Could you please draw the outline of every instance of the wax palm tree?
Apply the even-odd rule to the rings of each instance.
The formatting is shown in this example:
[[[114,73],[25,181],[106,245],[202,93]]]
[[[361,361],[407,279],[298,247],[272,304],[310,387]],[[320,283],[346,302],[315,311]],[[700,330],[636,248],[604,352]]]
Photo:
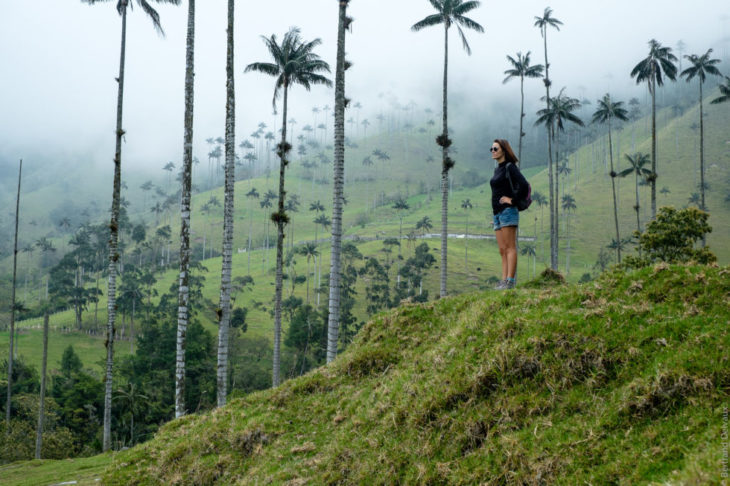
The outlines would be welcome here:
[[[120,207],[121,177],[121,156],[122,138],[125,133],[122,127],[122,117],[125,71],[127,7],[132,5],[132,0],[116,0],[116,9],[122,18],[120,60],[119,74],[116,79],[118,86],[116,126],[116,144],[114,162],[113,193],[112,198],[109,247],[108,311],[107,340],[107,354],[105,386],[103,433],[103,452],[108,451],[111,446],[111,409],[114,329],[116,317],[116,265],[119,258],[118,251],[118,238]],[[154,27],[160,34],[164,35],[158,12],[151,6],[151,2],[179,5],[180,0],[134,0],[152,21]],[[82,2],[92,5],[110,0],[82,0]]]
[[[271,203],[272,198],[267,197],[266,193],[259,203],[260,204],[260,208],[264,210],[265,226],[264,249],[268,251],[268,245],[269,227],[268,229],[269,214],[270,210],[273,206],[272,201]]]
[[[307,242],[302,246],[298,248],[298,252],[302,255],[306,257],[307,263],[307,305],[309,302],[309,287],[311,271],[310,268],[310,263],[312,259],[316,259],[319,255],[316,243],[311,242]]]
[[[321,200],[317,200],[313,202],[311,202],[309,207],[309,211],[314,211],[317,218],[319,215],[319,213],[324,211],[325,207],[323,205],[320,201]],[[314,242],[317,243],[318,237],[318,230],[319,226],[315,224],[315,237]]]
[[[565,87],[557,95],[550,100],[547,108],[538,111],[538,118],[534,124],[544,124],[550,133],[549,138],[555,146],[555,160],[559,160],[559,134],[565,130],[565,125],[569,122],[581,126],[585,126],[582,121],[574,112],[581,106],[579,101],[564,94]],[[552,154],[549,159],[548,173],[549,177],[549,191],[553,191],[549,195],[551,214],[550,224],[551,234],[551,269],[554,264],[557,271],[558,253],[559,229],[558,209],[559,185],[553,173],[554,172]]]
[[[542,240],[543,229],[543,225],[544,217],[543,208],[548,205],[548,200],[542,193],[538,191],[534,191],[531,196],[534,203],[537,204],[540,209],[540,232],[542,243],[541,242],[542,254],[542,260],[545,261],[545,249],[544,240]]]
[[[126,387],[120,388],[116,391],[117,396],[115,397],[121,404],[122,409],[128,411],[130,415],[130,445],[134,445],[134,417],[142,411],[148,398],[147,396],[143,394],[133,382],[129,382]]]
[[[466,211],[466,215],[465,238],[465,268],[468,268],[468,224],[469,212],[473,207],[473,206],[469,198],[461,201],[461,208]],[[529,58],[529,52],[528,55]]]
[[[530,64],[530,50],[523,56],[521,52],[517,52],[517,59],[507,55],[507,59],[512,67],[504,72],[506,76],[502,83],[506,83],[515,77],[520,79],[521,100],[519,138],[518,147],[518,160],[521,160],[522,140],[525,135],[523,131],[523,123],[525,115],[524,110],[524,78],[541,78],[545,66],[539,64],[532,66]]]
[[[561,205],[563,210],[566,215],[566,235],[567,239],[566,260],[566,275],[569,275],[570,267],[571,241],[570,229],[569,224],[570,219],[569,218],[571,212],[577,208],[575,201],[572,195],[568,194],[563,194],[562,201]]]
[[[592,123],[606,123],[608,128],[609,144],[610,174],[612,186],[614,217],[616,236],[616,241],[620,241],[616,190],[615,179],[617,175],[614,168],[612,142],[612,127],[611,123],[613,119],[624,121],[628,121],[628,111],[623,108],[623,102],[619,101],[614,102],[607,92],[603,98],[598,100],[597,109],[593,114]],[[621,247],[616,245],[617,257],[618,263],[621,263]]]
[[[370,186],[370,182],[369,178],[370,177],[366,178],[366,202],[367,200],[366,206],[369,210],[370,192],[369,188]],[[365,156],[362,161],[362,165],[365,167],[370,167],[373,165],[373,161],[371,157],[369,156]]]
[[[17,192],[15,218],[14,245],[13,258],[13,273],[12,282],[10,318],[9,352],[7,372],[6,416],[6,430],[9,435],[10,429],[12,389],[13,376],[14,346],[18,346],[16,341],[14,344],[15,324],[16,297],[17,258],[18,250],[19,213],[22,171],[22,158],[19,163],[18,187]]]
[[[572,171],[572,170],[568,164],[568,159],[564,158],[558,166],[557,170],[558,178],[562,177],[562,181],[563,191],[564,193],[566,190],[566,186],[568,177]]]
[[[656,190],[657,168],[656,145],[656,87],[664,84],[664,76],[672,81],[676,80],[677,68],[674,63],[678,60],[671,52],[671,48],[662,46],[658,41],[651,39],[649,43],[649,55],[638,63],[631,71],[631,77],[636,79],[637,85],[646,81],[652,100],[652,128],[651,173],[648,179],[651,185],[651,215],[653,220],[656,216]]]
[[[612,238],[610,242],[607,246],[608,249],[615,250],[619,250],[623,251],[632,241],[632,239],[629,235],[629,237],[625,237],[619,240]]]
[[[721,84],[719,87],[721,94],[722,95],[711,101],[711,104],[717,104],[726,102],[730,101],[730,77],[725,76],[724,84]]]
[[[168,172],[168,190],[170,189],[171,183],[171,175],[175,168],[175,164],[171,161],[161,168],[165,171]]]
[[[425,216],[417,222],[415,228],[421,231],[422,236],[429,232],[433,227],[433,225],[430,216]]]
[[[548,168],[549,190],[550,220],[550,265],[553,270],[557,270],[558,262],[558,253],[557,222],[556,218],[557,210],[557,201],[554,197],[552,165],[553,167],[552,150],[553,133],[554,131],[552,120],[546,126],[548,133]],[[544,41],[545,75],[543,80],[546,91],[545,102],[546,100],[546,110],[550,110],[551,101],[550,92],[551,81],[549,77],[549,68],[547,44],[547,31],[548,27],[552,27],[559,31],[562,24],[560,20],[552,16],[552,9],[548,6],[544,11],[542,17],[536,16],[534,26],[539,28]]]
[[[317,266],[317,289],[319,289],[317,292],[316,308],[318,309],[320,304],[320,292],[322,269],[322,265],[321,258],[318,257],[316,262]],[[331,226],[332,222],[323,212],[313,221],[315,224],[322,227],[323,233]]]
[[[625,169],[618,174],[619,177],[625,177],[633,173],[635,177],[636,203],[634,207],[637,219],[637,230],[640,234],[641,230],[639,211],[640,210],[639,197],[639,179],[645,180],[652,176],[653,172],[645,167],[646,164],[650,162],[649,154],[637,153],[633,155],[625,155],[626,160],[630,163],[630,168]]]
[[[484,32],[484,28],[479,24],[465,15],[480,6],[481,2],[472,0],[428,0],[438,12],[430,15],[413,25],[411,29],[416,32],[428,27],[444,24],[444,61],[443,84],[443,106],[442,110],[443,122],[442,134],[437,138],[437,144],[442,148],[442,166],[441,179],[442,201],[441,256],[440,297],[445,297],[447,293],[447,248],[449,171],[454,167],[454,162],[449,156],[449,148],[453,141],[449,138],[448,121],[448,48],[449,30],[452,25],[456,24],[464,48],[470,56],[471,50],[463,31],[462,27],[474,30],[480,33]]]
[[[187,24],[186,45],[186,57],[184,97],[185,101],[184,120],[184,138],[181,198],[180,257],[179,289],[178,294],[178,316],[176,344],[175,403],[175,416],[179,417],[185,414],[185,361],[186,337],[190,305],[189,283],[191,250],[190,245],[190,222],[192,179],[193,144],[194,58],[195,18],[195,0],[189,0]],[[169,262],[169,246],[168,248],[168,264]]]
[[[253,209],[252,205],[252,201],[259,198],[259,193],[254,186],[246,195],[249,200],[249,233],[247,247],[248,269],[248,273],[250,276],[250,257],[251,253],[252,233]]]
[[[284,227],[289,221],[285,211],[285,170],[288,164],[287,156],[292,147],[287,141],[287,117],[289,88],[298,83],[309,91],[314,84],[332,85],[331,81],[320,73],[330,71],[329,65],[313,52],[314,48],[321,44],[321,39],[316,39],[310,42],[302,41],[299,28],[292,28],[284,36],[280,45],[275,35],[263,38],[274,63],[261,62],[249,64],[245,71],[256,71],[276,77],[273,104],[276,110],[276,101],[283,89],[282,138],[277,150],[280,160],[280,168],[278,210],[272,215],[272,219],[277,225],[278,230],[277,243],[277,263],[276,268],[274,329],[273,387],[279,386],[280,381],[279,375],[281,338],[281,310],[283,270],[283,249]]]
[[[536,248],[534,244],[527,243],[520,246],[520,253],[524,256],[528,256],[528,279],[529,277],[529,258],[532,257],[533,261],[533,278],[535,277],[536,271]]]
[[[224,223],[222,250],[222,264],[219,314],[218,348],[217,359],[217,407],[225,406],[227,397],[229,328],[231,315],[231,288],[232,268],[235,177],[235,100],[234,77],[234,0],[228,0],[227,32],[226,95],[225,152],[226,163],[225,170]]]
[[[688,83],[697,76],[699,83],[700,126],[700,192],[701,200],[700,209],[706,212],[705,195],[705,180],[704,157],[704,125],[703,102],[703,85],[708,75],[722,76],[716,66],[721,60],[709,58],[713,50],[709,48],[706,53],[701,56],[695,54],[683,56],[690,61],[691,66],[681,72],[681,76],[685,77]],[[703,246],[706,246],[706,239],[704,235],[702,239]]]
[[[401,197],[400,196],[391,207],[397,211],[400,223],[399,228],[399,237],[398,241],[400,242],[402,238],[402,224],[403,220],[404,212],[411,208],[410,207],[406,200]],[[400,244],[399,246],[399,256],[401,255]]]
[[[537,204],[540,208],[541,214],[541,233],[542,231],[542,223],[543,215],[542,211],[544,206],[548,205],[548,200],[542,193],[538,191],[534,191],[531,196],[533,202]]]
[[[346,15],[350,0],[339,0],[338,5],[338,33],[335,84],[335,100],[334,119],[335,129],[334,140],[333,196],[331,262],[330,266],[328,331],[326,359],[328,363],[334,359],[337,353],[339,330],[340,304],[340,282],[342,241],[342,224],[344,185],[345,133],[344,123],[346,102],[345,95],[345,72],[348,66],[345,60],[346,30],[350,27],[352,19]]]
[[[285,206],[285,211],[292,213],[299,212],[300,201],[299,200],[299,196],[293,193],[287,200]],[[289,238],[290,236],[289,244],[289,248],[292,249],[294,245],[294,226],[295,225],[291,224]]]
[[[45,420],[45,398],[46,388],[47,368],[48,346],[49,324],[49,306],[47,301],[42,307],[43,313],[43,334],[41,376],[39,410],[39,415],[36,433],[36,441],[35,458],[41,460],[42,438]]]

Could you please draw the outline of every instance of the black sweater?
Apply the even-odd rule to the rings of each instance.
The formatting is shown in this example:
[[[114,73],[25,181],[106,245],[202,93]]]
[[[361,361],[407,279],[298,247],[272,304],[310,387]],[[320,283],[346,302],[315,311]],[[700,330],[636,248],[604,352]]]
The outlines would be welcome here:
[[[512,198],[523,199],[527,196],[527,189],[528,185],[526,180],[514,163],[503,162],[496,167],[490,183],[492,191],[492,204],[493,214],[497,214],[509,207],[515,205],[502,204],[498,201],[504,196]],[[515,192],[513,193],[505,170],[509,170],[510,175]]]

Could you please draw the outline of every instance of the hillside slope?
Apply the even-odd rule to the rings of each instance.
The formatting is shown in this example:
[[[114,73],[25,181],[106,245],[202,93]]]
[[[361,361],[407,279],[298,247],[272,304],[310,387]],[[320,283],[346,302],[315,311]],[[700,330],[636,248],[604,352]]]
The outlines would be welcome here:
[[[348,351],[330,365],[277,388],[235,400],[226,407],[201,416],[192,415],[165,425],[153,441],[116,455],[103,484],[552,484],[662,483],[666,481],[704,484],[721,482],[722,428],[727,426],[727,404],[730,393],[729,336],[730,268],[659,265],[630,274],[607,273],[593,283],[582,286],[551,286],[506,293],[477,293],[420,305],[409,305],[371,320]]]

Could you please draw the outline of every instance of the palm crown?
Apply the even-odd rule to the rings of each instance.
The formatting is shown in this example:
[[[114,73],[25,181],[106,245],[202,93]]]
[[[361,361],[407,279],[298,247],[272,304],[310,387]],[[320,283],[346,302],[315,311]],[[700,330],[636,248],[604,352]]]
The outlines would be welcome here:
[[[576,115],[572,112],[580,107],[580,102],[576,99],[564,95],[564,87],[558,95],[549,99],[548,108],[541,109],[537,113],[539,116],[535,124],[537,125],[544,124],[548,126],[555,124],[560,131],[564,131],[564,122],[570,122],[584,127],[583,121]]]
[[[625,169],[618,174],[619,177],[624,177],[633,173],[638,177],[647,178],[651,176],[652,172],[644,167],[650,161],[649,154],[637,153],[632,156],[628,154],[625,155],[626,160],[630,163],[630,168]]]
[[[160,17],[158,13],[149,3],[152,2],[166,4],[179,5],[181,0],[135,0],[136,2],[148,16],[152,21],[155,28],[160,34],[165,35],[160,22]],[[130,0],[117,0],[116,8],[119,14],[121,15],[128,4],[132,8],[134,2]],[[82,0],[82,2],[91,5],[98,3],[107,2],[111,0]]]
[[[512,56],[508,55],[506,57],[508,61],[512,66],[512,68],[504,71],[504,74],[507,75],[503,81],[504,84],[513,78],[537,78],[541,77],[545,66],[539,64],[532,66],[530,64],[530,52],[528,51],[524,56],[518,51],[516,60]]]
[[[594,123],[604,123],[610,119],[616,119],[624,121],[628,121],[628,111],[623,108],[624,102],[615,102],[611,99],[609,94],[607,93],[603,98],[598,100],[597,109],[593,114],[592,121]]]
[[[280,45],[275,35],[269,37],[261,36],[272,57],[274,63],[258,62],[250,64],[245,68],[245,72],[256,71],[271,75],[277,78],[272,102],[275,110],[281,87],[287,88],[297,83],[310,91],[312,85],[321,84],[332,87],[332,83],[328,78],[318,73],[330,71],[329,65],[316,54],[312,52],[314,48],[321,44],[321,39],[305,42],[300,38],[300,30],[292,27],[284,36]]]
[[[709,49],[706,53],[701,56],[695,54],[689,55],[685,55],[684,57],[689,60],[692,65],[688,68],[681,72],[681,76],[686,77],[687,82],[691,81],[694,77],[698,77],[701,83],[705,82],[707,74],[722,76],[716,65],[721,61],[718,59],[711,59],[710,55],[713,49]]]
[[[481,33],[484,32],[484,28],[479,24],[473,20],[464,15],[468,12],[475,9],[480,6],[480,2],[473,0],[469,1],[457,0],[428,0],[431,4],[439,13],[430,15],[413,25],[411,29],[416,32],[428,27],[441,24],[445,24],[446,29],[450,28],[452,24],[456,24],[464,48],[469,55],[471,55],[471,50],[464,33],[462,27],[468,28]]]
[[[658,41],[653,39],[649,41],[650,51],[648,56],[637,64],[631,72],[631,77],[636,77],[637,84],[645,81],[649,81],[649,88],[653,93],[654,83],[663,86],[663,75],[672,80],[676,80],[677,68],[675,64],[677,58],[671,53],[672,49],[668,47],[662,47]]]
[[[538,27],[541,31],[541,36],[545,32],[548,26],[553,26],[556,30],[560,30],[559,26],[564,24],[556,18],[552,17],[552,9],[549,7],[545,7],[544,13],[542,17],[535,16],[535,21],[534,26]]]

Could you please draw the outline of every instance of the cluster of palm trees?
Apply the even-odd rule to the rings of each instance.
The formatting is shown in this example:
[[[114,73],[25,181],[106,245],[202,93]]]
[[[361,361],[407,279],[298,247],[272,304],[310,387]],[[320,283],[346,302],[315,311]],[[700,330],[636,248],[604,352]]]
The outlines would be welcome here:
[[[279,385],[284,230],[289,220],[285,178],[292,146],[288,136],[288,124],[297,123],[287,118],[290,92],[296,84],[308,90],[315,85],[333,86],[329,78],[330,66],[314,52],[321,40],[304,41],[298,28],[291,28],[280,40],[274,35],[262,37],[271,57],[271,61],[250,63],[244,72],[259,72],[275,78],[273,104],[275,111],[280,98],[282,115],[281,138],[275,149],[279,159],[279,184],[276,210],[270,215],[277,227],[274,329],[274,353],[273,386]],[[559,185],[555,173],[559,162],[560,136],[568,122],[582,127],[583,123],[575,112],[582,104],[562,91],[551,97],[547,41],[548,28],[559,30],[562,24],[547,7],[535,21],[544,42],[545,65],[530,65],[530,52],[507,57],[510,65],[504,81],[520,78],[522,96],[518,153],[522,156],[525,78],[542,78],[546,92],[544,109],[539,111],[537,123],[545,125],[548,132],[548,167],[550,218],[550,260],[552,268],[557,269]],[[180,257],[175,399],[175,414],[179,417],[187,412],[184,401],[185,379],[185,343],[189,312],[191,180],[193,157],[195,0],[188,0],[185,79],[183,157],[181,171],[181,199]],[[115,0],[115,6],[122,22],[116,117],[114,171],[108,254],[108,317],[103,450],[110,449],[111,402],[114,342],[117,304],[116,295],[121,195],[122,140],[125,134],[122,122],[124,87],[127,14],[134,2],[149,17],[155,29],[164,36],[159,15],[152,4],[181,4],[180,0]],[[345,110],[350,102],[345,96],[345,72],[352,64],[345,59],[346,32],[354,20],[346,14],[350,0],[338,0],[338,28],[335,76],[332,244],[329,290],[329,310],[327,362],[335,358],[338,344],[341,242],[344,195]],[[226,404],[228,330],[231,309],[230,305],[235,167],[235,105],[233,59],[234,0],[228,0],[227,20],[226,109],[224,148],[225,166],[225,189],[218,357],[218,405]],[[481,5],[476,0],[428,0],[435,11],[412,26],[414,33],[429,27],[442,25],[444,30],[442,129],[436,140],[442,154],[441,175],[442,204],[441,213],[441,261],[440,297],[447,295],[447,251],[449,174],[455,163],[450,154],[454,153],[448,122],[448,69],[450,28],[455,25],[465,52],[472,54],[464,30],[484,32],[484,28],[466,15]],[[646,156],[626,156],[633,167],[616,174],[611,155],[611,170],[616,232],[616,242],[620,241],[614,177],[633,173],[650,181],[652,194],[652,218],[656,213],[656,182],[657,176],[655,95],[665,78],[676,79],[676,59],[669,49],[652,39],[649,55],[631,71],[638,83],[646,82],[652,98],[652,136],[651,171],[646,173]],[[705,210],[704,161],[702,107],[702,89],[708,75],[721,75],[716,66],[719,61],[710,57],[712,49],[702,55],[683,56],[692,64],[680,74],[688,80],[699,79],[700,121],[701,206]],[[615,101],[607,93],[593,116],[594,123],[607,123],[611,147],[612,122],[627,119],[622,102]],[[719,97],[712,103],[730,100],[730,78],[726,78]],[[563,210],[569,213],[575,208],[575,200],[568,194],[563,194]],[[384,152],[372,154],[383,162],[388,158]],[[259,196],[253,188],[247,195],[251,200]],[[108,0],[81,0],[92,5]],[[264,135],[268,143],[274,139],[273,132]],[[471,202],[462,201],[462,208],[471,209]],[[220,158],[220,153],[210,153],[209,158]],[[173,163],[164,167],[172,175]],[[370,123],[364,120],[362,124],[364,132]],[[264,127],[260,127],[256,139],[262,136]]]
[[[531,65],[529,51],[524,55],[519,51],[516,57],[507,56],[510,67],[505,73],[504,83],[519,78],[521,85],[521,101],[518,158],[521,157],[522,148],[524,108],[524,79],[529,78],[542,78],[547,93],[543,98],[547,107],[538,111],[536,124],[546,125],[548,133],[548,196],[550,208],[550,267],[557,270],[559,242],[558,210],[560,206],[566,210],[566,205],[571,206],[572,196],[564,193],[561,206],[555,172],[555,161],[560,161],[560,135],[568,122],[581,127],[585,125],[576,112],[583,102],[565,94],[564,88],[555,96],[549,95],[552,84],[549,74],[547,35],[549,26],[559,31],[563,23],[553,16],[553,11],[548,6],[541,16],[535,17],[535,27],[539,28],[544,43],[545,65]],[[623,102],[614,100],[608,93],[599,101],[592,119],[593,123],[606,124],[608,128],[608,137],[615,233],[614,246],[617,253],[617,261],[621,261],[622,240],[619,232],[617,200],[615,178],[635,173],[637,185],[640,179],[651,185],[651,218],[656,216],[656,184],[657,176],[656,135],[656,89],[664,84],[665,77],[675,81],[677,74],[676,57],[669,48],[652,39],[649,43],[649,54],[632,69],[631,76],[639,83],[646,83],[652,99],[652,143],[651,158],[642,154],[625,155],[631,167],[617,173],[614,167],[612,129],[617,122],[626,121],[631,117]],[[705,200],[703,98],[703,85],[708,75],[721,76],[716,66],[721,61],[711,58],[711,48],[704,55],[684,55],[691,65],[680,73],[688,82],[697,77],[699,84],[700,122],[700,182],[699,205],[701,209],[706,210]],[[725,85],[720,86],[722,95],[712,103],[719,103],[730,99],[730,77],[725,77]],[[637,213],[637,228],[640,232],[638,192],[637,186],[637,201],[634,208]],[[567,170],[567,164],[557,167],[557,173]],[[644,167],[650,160],[652,169]],[[638,100],[632,100],[632,106],[638,104]]]

